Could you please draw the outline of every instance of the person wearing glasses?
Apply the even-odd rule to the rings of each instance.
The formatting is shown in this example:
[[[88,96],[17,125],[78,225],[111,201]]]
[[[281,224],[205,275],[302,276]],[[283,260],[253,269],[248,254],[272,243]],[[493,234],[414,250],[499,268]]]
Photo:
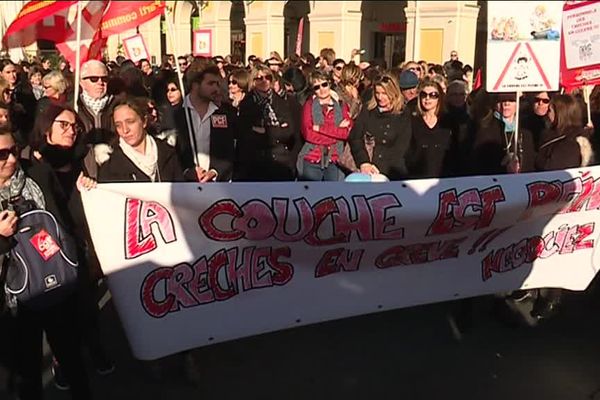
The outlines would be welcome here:
[[[272,71],[266,65],[256,65],[251,72],[250,77],[251,87],[249,93],[240,104],[239,113],[239,127],[238,156],[239,166],[236,179],[246,181],[294,181],[297,177],[297,170],[296,163],[302,144],[300,129],[300,108],[292,95],[284,99],[274,92],[273,87],[274,78]]]
[[[412,137],[406,161],[410,179],[434,178],[452,176],[455,172],[456,159],[451,137],[452,133],[450,129],[442,125],[441,118],[444,102],[444,91],[438,82],[428,79],[421,83],[418,89],[418,96],[417,115],[411,116]]]
[[[523,117],[523,126],[532,133],[536,150],[539,148],[542,134],[545,130],[550,128],[550,122],[548,118],[548,112],[551,99],[549,92],[540,92],[538,93],[533,93],[533,95],[530,99],[531,103],[527,105]]]
[[[407,172],[405,157],[410,143],[411,135],[410,119],[407,115],[402,113],[404,102],[397,82],[393,76],[388,74],[384,74],[374,82],[374,96],[356,119],[355,124],[350,133],[349,141],[354,161],[362,173],[373,174],[384,174],[391,180],[400,180],[406,178]],[[366,146],[365,137],[370,137],[375,142],[372,157],[370,156]]]
[[[310,181],[342,181],[345,175],[338,165],[353,122],[351,118],[348,105],[333,98],[328,75],[321,72],[313,72],[308,79],[313,91],[314,95],[306,101],[303,107],[301,129],[305,142],[298,158],[298,169],[300,173],[300,179]]]
[[[82,135],[83,125],[75,112],[69,105],[53,103],[47,106],[42,114],[38,116],[32,135],[30,146],[22,151],[21,156],[35,163],[43,163],[51,168],[58,180],[62,194],[66,202],[69,217],[73,224],[72,228],[79,247],[80,273],[82,274],[81,285],[78,292],[79,327],[84,345],[88,348],[94,365],[98,373],[104,375],[114,371],[114,364],[108,357],[101,338],[101,331],[99,327],[99,310],[95,300],[98,294],[98,281],[103,275],[92,247],[79,190],[83,186],[88,187],[92,184],[90,179],[85,177],[87,173],[85,160],[86,156],[92,157]],[[61,365],[55,360],[52,368],[55,384],[60,389],[65,390],[69,389],[69,382]],[[88,160],[88,164],[94,160]]]
[[[231,72],[228,78],[228,96],[232,106],[239,111],[240,104],[245,97],[248,92],[249,88],[250,75],[248,71],[244,69],[239,68]]]
[[[93,144],[106,142],[112,135],[113,127],[111,115],[112,105],[114,102],[114,97],[107,94],[107,85],[109,80],[107,67],[101,62],[97,60],[88,60],[81,66],[81,78],[79,83],[82,89],[81,94],[78,100],[78,114],[82,121],[87,141]]]
[[[333,81],[333,90],[337,90],[337,88],[340,84],[342,71],[344,67],[346,64],[344,60],[342,59],[335,59],[333,63],[333,68],[331,73],[331,77]]]
[[[185,73],[189,65],[189,63],[187,57],[183,56],[178,56],[177,59],[177,63],[178,67],[182,74]]]
[[[55,357],[60,364],[69,383],[72,397],[78,399],[91,399],[91,391],[85,364],[80,350],[81,344],[81,332],[78,320],[79,314],[77,289],[60,302],[41,311],[25,307],[21,304],[17,304],[17,312],[14,318],[14,333],[11,348],[13,355],[15,374],[18,378],[15,383],[18,399],[43,399],[42,365],[43,361],[42,340],[44,331]],[[33,202],[36,206],[49,212],[54,216],[65,231],[73,235],[73,226],[61,186],[51,168],[48,164],[19,158],[20,151],[10,131],[0,129],[0,198],[4,207],[9,201],[19,198]],[[4,209],[0,213],[0,253],[4,254],[10,252],[12,236],[16,233],[18,218],[15,212]],[[83,268],[78,268],[79,274]]]

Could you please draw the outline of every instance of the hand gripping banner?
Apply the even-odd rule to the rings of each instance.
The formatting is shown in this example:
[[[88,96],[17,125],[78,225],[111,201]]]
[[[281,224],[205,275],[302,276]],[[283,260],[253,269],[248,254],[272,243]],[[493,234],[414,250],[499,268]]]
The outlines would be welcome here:
[[[382,183],[251,183],[102,184],[84,195],[84,205],[96,250],[135,357],[142,359],[154,359],[195,347],[308,324],[398,308],[515,290],[521,288],[557,287],[584,291],[596,274],[598,263],[597,247],[600,200],[600,167],[544,173]]]

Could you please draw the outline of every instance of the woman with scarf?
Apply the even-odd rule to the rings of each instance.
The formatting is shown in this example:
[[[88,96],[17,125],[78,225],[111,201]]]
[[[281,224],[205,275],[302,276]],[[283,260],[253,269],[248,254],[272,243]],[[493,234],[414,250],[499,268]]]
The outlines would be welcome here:
[[[258,65],[251,71],[250,80],[251,90],[240,104],[239,115],[238,166],[235,180],[248,181],[294,181],[297,176],[296,162],[302,143],[300,132],[300,110],[299,106],[293,97],[282,97],[274,92],[272,84],[274,80],[272,71],[266,66]]]
[[[342,181],[345,175],[338,165],[341,156],[353,122],[351,118],[348,105],[341,103],[332,97],[331,85],[327,74],[320,72],[313,72],[309,78],[310,84],[315,94],[305,102],[303,107],[301,128],[305,143],[298,157],[298,168],[301,180],[314,181]]]
[[[31,309],[22,304],[17,304],[15,321],[16,329],[12,346],[18,395],[20,399],[43,399],[42,375],[42,333],[45,332],[52,351],[59,362],[70,385],[71,392],[73,399],[91,399],[91,394],[88,379],[80,350],[81,336],[78,326],[78,304],[77,291],[74,292],[56,305],[47,307],[43,310]],[[32,202],[39,208],[50,212],[57,220],[63,229],[72,233],[74,226],[61,185],[49,164],[19,158],[19,152],[12,134],[7,130],[0,130],[0,197],[2,208],[0,215],[0,254],[8,253],[12,247],[11,238],[16,232],[18,217],[14,212],[6,210],[6,204],[20,199]],[[79,185],[85,185],[81,179]]]
[[[183,181],[183,174],[180,163],[174,148],[163,141],[148,134],[146,130],[148,119],[147,99],[125,98],[117,101],[114,106],[112,116],[113,121],[117,134],[108,145],[101,144],[94,147],[94,152],[98,168],[98,182],[172,182]]]
[[[102,274],[93,249],[78,188],[84,181],[87,185],[90,180],[82,176],[87,173],[84,162],[88,149],[81,134],[83,125],[72,108],[68,105],[51,103],[46,108],[44,113],[38,116],[33,132],[30,147],[23,150],[21,156],[35,163],[42,163],[49,166],[57,177],[70,217],[73,222],[73,229],[79,246],[81,281],[78,304],[80,326],[84,343],[89,350],[94,366],[98,373],[103,375],[112,372],[114,365],[107,355],[102,342],[98,319],[99,310],[96,304],[98,281]],[[59,364],[55,362],[53,366],[55,385],[62,390],[68,389],[69,384]]]
[[[494,109],[488,109],[486,114],[481,119],[474,121],[475,127],[475,139],[473,151],[474,174],[485,175],[526,172],[534,171],[535,151],[533,136],[528,130],[519,128],[518,143],[516,143],[515,127],[516,123],[516,97],[514,93],[508,93],[497,96]]]

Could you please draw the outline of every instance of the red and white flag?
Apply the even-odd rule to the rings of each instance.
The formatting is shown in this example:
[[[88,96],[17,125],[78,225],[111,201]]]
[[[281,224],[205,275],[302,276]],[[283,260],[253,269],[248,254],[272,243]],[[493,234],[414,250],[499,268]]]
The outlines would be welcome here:
[[[8,48],[15,48],[28,46],[40,38],[54,42],[57,48],[71,64],[75,65],[75,61],[77,34],[77,1],[30,1],[23,8],[6,32],[3,38],[3,44]],[[161,14],[165,6],[165,1],[81,1],[82,13],[80,62],[100,57],[108,36],[134,28]]]

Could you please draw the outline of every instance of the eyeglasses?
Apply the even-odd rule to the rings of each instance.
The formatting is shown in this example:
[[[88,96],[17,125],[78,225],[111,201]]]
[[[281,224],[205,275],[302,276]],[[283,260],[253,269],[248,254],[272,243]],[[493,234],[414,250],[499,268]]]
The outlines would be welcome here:
[[[536,96],[535,101],[536,103],[540,103],[540,102],[544,104],[548,104],[550,103],[550,99],[537,97]]]
[[[77,123],[72,123],[68,121],[62,120],[55,120],[54,123],[58,123],[60,127],[63,131],[67,131],[69,127],[73,128],[73,131],[76,133],[80,132],[79,131],[79,127]]]
[[[180,68],[188,67],[186,66],[189,64],[185,63],[181,63],[179,64],[178,64]]]
[[[438,92],[431,92],[429,93],[425,92],[421,92],[419,95],[421,99],[431,98],[432,99],[439,99],[439,95],[440,96]]]
[[[313,90],[316,91],[320,89],[321,88],[328,88],[329,86],[329,82],[324,82],[320,84],[318,84],[313,86]]]
[[[9,158],[11,154],[16,158],[18,158],[19,154],[19,150],[17,146],[16,145],[9,148],[0,149],[0,161],[5,161]]]
[[[266,79],[267,81],[271,82],[273,79],[274,78],[270,75],[268,75],[264,76],[260,75],[254,78],[255,81],[262,81]]]
[[[236,85],[238,85],[238,81],[234,79],[230,79],[229,82],[229,84]]]
[[[339,65],[335,67],[335,70],[340,71],[343,69],[344,65]]]
[[[91,81],[93,83],[97,83],[100,79],[103,83],[107,83],[108,81],[108,77],[106,76],[88,76],[90,77],[85,77],[82,79],[86,80],[86,79]]]
[[[175,92],[180,90],[177,88],[167,88],[167,92]]]

